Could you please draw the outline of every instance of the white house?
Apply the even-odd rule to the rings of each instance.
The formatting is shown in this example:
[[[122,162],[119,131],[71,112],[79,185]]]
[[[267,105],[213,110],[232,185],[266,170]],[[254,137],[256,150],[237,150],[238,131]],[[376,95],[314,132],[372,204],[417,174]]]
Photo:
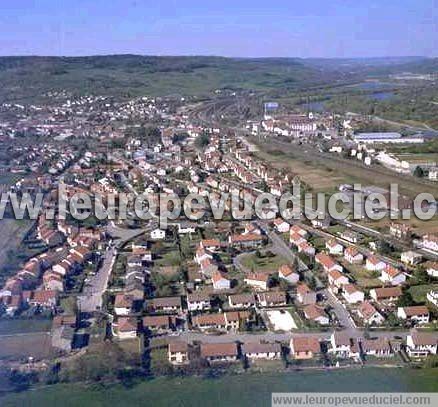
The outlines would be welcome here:
[[[333,270],[328,273],[328,280],[330,285],[335,286],[339,288],[343,286],[350,284],[348,278],[345,274],[341,273],[337,270]]]
[[[279,271],[278,269],[279,277],[293,284],[296,284],[299,280],[299,274],[294,271],[293,270],[289,265],[285,264],[285,265],[280,266]]]
[[[129,314],[131,311],[133,307],[134,301],[133,302],[133,297],[125,294],[126,293],[120,293],[115,296],[114,306],[114,310],[117,315],[121,315],[125,316]]]
[[[176,365],[180,365],[185,364],[189,362],[189,345],[185,342],[180,341],[176,342],[170,342],[168,346],[168,359],[170,363]]]
[[[377,302],[381,302],[392,303],[398,300],[398,298],[402,295],[402,291],[400,287],[396,286],[392,287],[384,287],[372,289],[370,291],[370,297]]]
[[[387,338],[378,338],[376,339],[363,339],[360,344],[363,354],[371,356],[380,357],[387,357],[393,355],[393,352],[390,344]]]
[[[196,232],[196,226],[195,224],[187,223],[178,223],[178,234],[192,234]]]
[[[212,278],[213,288],[217,290],[223,290],[230,289],[231,282],[230,279],[226,278],[220,271],[217,271],[213,273]]]
[[[306,239],[309,234],[306,230],[301,227],[297,225],[292,225],[294,226],[290,227],[290,234],[295,233],[299,235],[303,238]]]
[[[290,228],[290,224],[282,219],[280,218],[278,218],[274,220],[274,224],[276,229],[279,233],[285,233],[289,232]]]
[[[281,356],[281,345],[277,343],[263,343],[265,344],[257,343],[245,343],[242,347],[242,352],[247,358],[252,359],[279,359]]]
[[[349,336],[342,332],[334,331],[330,338],[330,343],[331,347],[329,348],[328,352],[333,354],[337,357],[342,358],[346,358],[350,356],[351,350],[351,341]]]
[[[54,272],[62,276],[65,276],[69,271],[72,265],[68,260],[62,260],[62,261],[54,265],[53,266],[52,268]]]
[[[122,318],[118,318],[117,323],[114,324],[116,329],[115,328],[115,333],[118,338],[121,339],[128,339],[135,338],[137,335],[137,322],[136,318],[130,317],[120,317]]]
[[[324,309],[314,304],[311,304],[303,308],[304,314],[306,319],[313,321],[321,325],[328,325],[329,323],[329,319]]]
[[[339,264],[334,261],[332,257],[324,253],[318,253],[315,257],[315,261],[323,267],[324,271],[328,273],[328,272],[336,270],[339,272],[343,272],[343,267]]]
[[[237,361],[238,355],[238,351],[236,343],[229,342],[225,343],[203,343],[200,347],[200,351],[201,357],[212,363],[217,362],[230,362]]]
[[[409,356],[413,358],[419,358],[426,357],[430,354],[437,354],[437,346],[438,342],[436,337],[434,333],[428,332],[419,332],[413,329],[407,337],[406,342],[406,349]]]
[[[256,289],[265,291],[268,289],[268,285],[270,277],[269,274],[265,273],[249,273],[244,279],[244,283],[255,288]]]
[[[383,270],[387,266],[385,262],[373,256],[371,256],[366,259],[366,269],[370,271],[379,271]]]
[[[240,294],[236,294],[228,296],[228,301],[230,308],[251,308],[255,306],[256,302],[256,301],[255,297],[253,293],[244,293]]]
[[[336,239],[330,239],[330,240],[326,242],[326,247],[331,255],[342,255],[344,248]]]
[[[432,251],[438,252],[438,236],[430,234],[428,235],[423,236],[422,241],[422,247],[428,249]]]
[[[406,264],[411,265],[413,266],[418,264],[421,263],[422,259],[422,255],[413,251],[407,251],[402,253],[401,254],[401,261]]]
[[[314,257],[316,252],[315,248],[309,243],[306,241],[302,242],[300,242],[297,246],[298,251],[299,253],[303,253],[310,257]]]
[[[210,298],[208,294],[207,293],[199,292],[193,292],[195,293],[188,294],[187,297],[187,302],[188,310],[191,311],[200,311],[207,310],[211,308]]]
[[[420,324],[425,324],[429,322],[429,316],[430,316],[428,308],[422,305],[420,306],[398,307],[397,312],[397,317],[401,319],[411,321]]]
[[[343,286],[343,297],[345,298],[348,303],[353,304],[364,301],[364,293],[361,291],[357,289],[357,287],[352,284],[347,284]]]
[[[427,300],[433,304],[437,307],[438,307],[438,291],[434,291],[432,290],[428,292],[426,296]]]
[[[381,271],[381,275],[379,278],[382,282],[387,283],[389,283],[394,286],[402,284],[406,281],[406,277],[404,273],[396,268],[390,265],[387,265],[387,267]]]
[[[302,283],[297,286],[297,299],[301,304],[306,305],[315,304],[316,302],[316,293],[309,288],[306,283]]]
[[[435,278],[438,278],[438,262],[434,262],[429,264],[426,270],[428,275]]]
[[[385,320],[385,319],[375,308],[370,302],[366,301],[363,301],[359,306],[357,311],[360,318],[362,318],[365,324],[372,325],[378,325],[382,324]]]
[[[351,264],[361,264],[363,261],[364,257],[355,247],[351,246],[346,249],[344,253],[344,258]]]
[[[165,230],[163,230],[158,228],[151,231],[150,234],[151,239],[156,240],[162,240],[165,238],[166,234]]]

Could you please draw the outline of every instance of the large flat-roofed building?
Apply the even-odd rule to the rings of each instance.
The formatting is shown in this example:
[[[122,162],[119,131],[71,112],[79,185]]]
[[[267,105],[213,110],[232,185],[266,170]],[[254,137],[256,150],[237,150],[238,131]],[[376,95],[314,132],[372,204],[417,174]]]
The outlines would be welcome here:
[[[420,136],[404,137],[399,133],[395,132],[372,132],[368,133],[359,133],[353,136],[354,140],[359,143],[424,143],[424,138]]]

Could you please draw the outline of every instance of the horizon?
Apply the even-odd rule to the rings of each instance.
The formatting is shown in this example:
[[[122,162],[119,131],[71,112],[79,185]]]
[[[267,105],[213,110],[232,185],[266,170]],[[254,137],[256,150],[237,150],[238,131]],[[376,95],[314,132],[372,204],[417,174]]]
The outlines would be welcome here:
[[[359,58],[414,55],[437,57],[435,0],[424,0],[420,2],[412,0],[390,0],[382,4],[375,2],[360,4],[351,0],[334,0],[329,10],[322,0],[292,4],[285,0],[279,0],[274,7],[259,0],[233,2],[226,0],[220,4],[206,4],[197,0],[187,0],[183,5],[171,0],[152,5],[140,0],[125,1],[115,0],[109,4],[102,0],[96,0],[92,2],[67,0],[60,2],[44,0],[30,4],[24,0],[3,0],[0,21],[3,31],[0,40],[0,56],[76,56],[130,54],[166,56],[222,55],[233,58]]]
[[[362,56],[350,57],[346,56],[342,57],[320,57],[316,56],[310,57],[288,56],[230,56],[211,54],[152,54],[128,53],[120,52],[120,53],[72,55],[28,54],[20,54],[0,55],[0,58],[70,58],[108,57],[132,56],[141,57],[180,57],[195,58],[199,57],[212,58],[237,59],[288,59],[311,60],[319,59],[326,60],[375,60],[379,59],[383,60],[388,59],[436,59],[438,56],[414,55],[401,55],[371,56]]]

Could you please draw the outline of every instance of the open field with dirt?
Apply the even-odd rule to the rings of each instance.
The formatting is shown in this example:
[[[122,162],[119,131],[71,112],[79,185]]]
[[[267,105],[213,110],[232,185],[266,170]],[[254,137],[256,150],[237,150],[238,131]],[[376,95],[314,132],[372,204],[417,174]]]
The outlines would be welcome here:
[[[399,174],[380,166],[366,166],[356,160],[342,158],[334,154],[320,153],[314,146],[303,146],[282,142],[271,137],[265,140],[251,139],[261,150],[255,154],[273,163],[279,168],[284,167],[290,168],[295,173],[316,192],[331,192],[341,183],[360,183],[364,185],[372,185],[388,189],[390,184],[394,183],[399,185],[399,192],[413,198],[420,193],[429,192],[438,197],[438,185],[424,180],[417,179],[411,176]]]
[[[0,335],[0,359],[10,360],[14,360],[18,359],[23,360],[32,357],[36,359],[45,359],[53,355],[53,349],[51,345],[51,336],[47,333],[39,333],[18,334],[10,335]]]
[[[259,157],[267,161],[275,168],[288,168],[300,177],[301,180],[312,188],[316,192],[327,192],[334,191],[340,183],[348,183],[348,178],[344,176],[331,174],[331,176],[327,179],[329,168],[318,167],[314,165],[314,163],[310,158],[302,161],[290,158],[282,153],[279,156],[276,152],[272,153],[260,150],[255,154]]]
[[[414,217],[408,220],[404,220],[401,222],[409,225],[412,229],[413,233],[420,235],[431,233],[436,233],[438,230],[438,218],[436,215],[433,219],[429,220],[421,220]],[[393,220],[386,218],[379,220],[375,220],[365,219],[355,222],[363,226],[372,228],[383,233],[389,233],[389,228],[392,221]]]

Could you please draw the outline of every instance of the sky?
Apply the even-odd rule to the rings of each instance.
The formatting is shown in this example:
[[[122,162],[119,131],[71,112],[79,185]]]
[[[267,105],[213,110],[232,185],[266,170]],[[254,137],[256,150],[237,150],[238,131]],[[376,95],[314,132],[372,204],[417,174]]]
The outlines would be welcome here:
[[[0,0],[0,55],[55,55],[70,56],[108,54],[177,55],[217,55],[235,57],[368,57],[391,56],[438,56],[438,0],[239,0],[50,0]]]

